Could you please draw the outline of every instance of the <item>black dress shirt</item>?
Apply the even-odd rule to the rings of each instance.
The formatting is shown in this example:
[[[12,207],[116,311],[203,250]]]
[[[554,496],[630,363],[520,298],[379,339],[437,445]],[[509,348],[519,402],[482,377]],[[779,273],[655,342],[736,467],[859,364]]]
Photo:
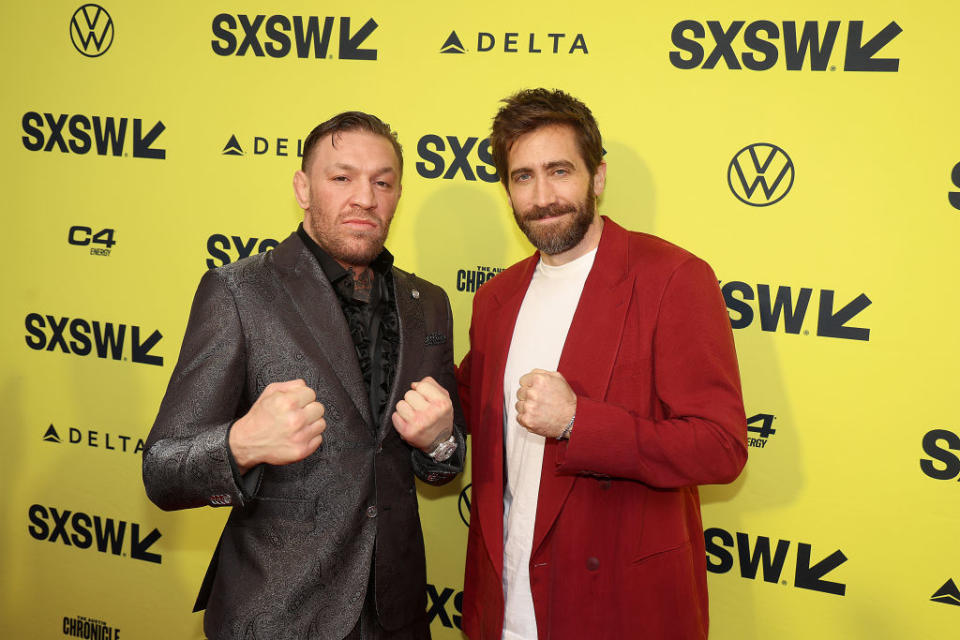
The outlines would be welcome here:
[[[367,390],[376,429],[382,420],[394,378],[399,354],[399,330],[392,271],[393,257],[387,249],[383,249],[370,265],[372,280],[369,289],[358,287],[352,269],[345,269],[310,237],[301,224],[296,232],[315,257],[335,291],[351,335]]]

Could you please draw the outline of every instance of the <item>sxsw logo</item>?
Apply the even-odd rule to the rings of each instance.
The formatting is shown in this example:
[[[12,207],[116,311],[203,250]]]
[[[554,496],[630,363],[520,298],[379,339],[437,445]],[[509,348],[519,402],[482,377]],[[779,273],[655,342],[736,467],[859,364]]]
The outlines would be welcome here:
[[[720,21],[711,20],[704,23],[694,20],[683,20],[673,27],[671,38],[676,49],[669,52],[669,61],[677,69],[714,69],[720,64],[731,70],[748,69],[758,71],[771,69],[783,58],[787,70],[801,71],[809,57],[809,70],[820,71],[838,69],[831,63],[838,34],[842,24],[840,20],[823,21],[806,21],[800,25],[794,21],[784,21],[782,25],[766,19],[748,23],[737,19],[726,26]],[[898,72],[900,58],[877,57],[881,50],[889,44],[903,29],[895,22],[891,22],[864,42],[864,21],[848,21],[846,32],[846,47],[842,55],[843,71],[883,72]],[[735,42],[742,32],[742,38],[736,47]]]
[[[461,269],[457,271],[456,282],[456,287],[458,291],[467,292],[474,292],[483,284],[492,278],[503,270],[502,268],[491,267],[487,266],[476,266],[475,268]]]
[[[255,15],[220,13],[213,18],[212,29],[215,39],[211,41],[213,52],[221,56],[244,56],[249,54],[258,57],[282,58],[292,54],[301,59],[312,58],[319,59],[334,58],[354,60],[377,60],[378,50],[374,48],[360,48],[379,25],[370,17],[354,31],[350,17],[338,17],[329,16],[322,18],[315,16]],[[331,52],[330,45],[336,22],[339,20],[337,56]]]
[[[155,330],[145,339],[141,340],[141,330],[139,326],[87,320],[79,318],[60,317],[30,313],[25,316],[26,335],[25,342],[30,349],[52,351],[59,348],[63,353],[81,356],[94,355],[100,358],[127,361],[125,344],[129,344],[129,360],[133,362],[159,366],[163,366],[163,357],[149,353],[163,337],[159,330]],[[126,339],[129,334],[130,340]]]
[[[228,237],[222,234],[214,234],[208,237],[207,250],[211,257],[206,260],[207,267],[211,269],[228,264],[234,261],[253,255],[254,251],[258,253],[263,253],[274,248],[280,243],[276,240],[271,238],[260,239],[256,237],[244,238],[235,235]],[[236,256],[231,255],[235,252]],[[218,265],[215,261],[219,261]]]
[[[948,581],[943,585],[931,596],[930,601],[960,606],[960,590],[952,579],[948,579]]]
[[[922,440],[922,449],[928,457],[920,459],[920,466],[923,473],[931,478],[939,480],[952,480],[960,475],[960,436],[956,432],[945,429],[933,429],[925,434]]]
[[[732,329],[742,329],[751,325],[759,315],[761,331],[778,332],[782,329],[785,333],[809,335],[810,331],[803,328],[814,289],[804,287],[799,289],[788,286],[778,286],[774,295],[769,284],[759,284],[754,287],[742,281],[721,282],[721,289],[730,317]],[[819,304],[816,320],[816,336],[869,341],[870,328],[848,325],[855,317],[873,302],[862,293],[835,311],[835,290],[819,290]],[[757,310],[747,302],[757,301]]]
[[[960,191],[952,191],[948,193],[949,203],[956,209],[960,210]],[[960,189],[960,163],[957,163],[953,168],[951,175],[951,179],[954,186]]]
[[[155,527],[146,537],[141,537],[141,526],[137,523],[78,512],[33,504],[28,509],[29,526],[27,531],[37,541],[61,542],[67,546],[72,546],[82,549],[94,548],[100,552],[160,564],[162,559],[161,554],[147,551],[162,535]]]
[[[131,119],[124,117],[79,115],[42,113],[31,111],[22,116],[22,128],[25,135],[20,139],[27,150],[51,152],[55,146],[61,153],[86,154],[92,151],[101,156],[132,156],[139,158],[166,159],[166,149],[152,147],[165,129],[165,125],[160,120],[147,130],[142,119],[134,118],[130,127]],[[132,127],[132,136],[126,135]]]
[[[69,29],[72,42],[77,51],[86,57],[98,57],[104,54],[111,46],[114,36],[114,25],[111,15],[102,7],[95,4],[84,4],[75,11],[71,19]]]
[[[144,442],[142,438],[134,438],[130,436],[114,434],[92,430],[82,430],[71,426],[67,432],[67,442],[95,448],[101,448],[112,451],[127,452],[138,454],[144,450]],[[43,435],[42,441],[59,444],[64,442],[54,425],[50,424]]]
[[[707,557],[707,570],[714,573],[727,573],[737,564],[741,577],[755,581],[759,577],[766,583],[788,585],[788,580],[781,580],[793,542],[786,540],[777,540],[775,548],[771,548],[771,538],[764,536],[753,536],[738,531],[735,536],[722,528],[711,528],[704,531]],[[795,547],[795,568],[793,574],[793,587],[801,588],[841,596],[845,596],[846,584],[824,579],[848,559],[839,549],[816,562],[812,562],[812,545],[798,542]]]
[[[781,200],[792,188],[794,180],[794,164],[785,151],[779,147],[768,143],[756,143],[747,146],[737,152],[729,164],[727,175],[728,185],[733,193],[740,201],[752,206],[769,206]]]
[[[442,136],[434,134],[429,134],[421,137],[418,142],[417,149],[421,161],[416,163],[416,170],[421,177],[429,179],[441,178],[450,180],[461,174],[465,180],[472,181],[480,180],[494,184],[499,178],[493,164],[489,138],[469,137],[462,140],[455,136]]]
[[[427,612],[428,625],[433,623],[434,619],[438,619],[443,627],[461,629],[463,592],[447,587],[440,590],[435,586],[428,583],[426,588],[429,602],[429,608]],[[447,608],[452,605],[456,613],[451,614]],[[452,596],[454,601],[450,602]]]
[[[246,149],[240,143],[236,135],[232,134],[220,153],[226,156],[247,156],[247,148],[255,156],[273,155],[280,157],[292,156],[303,157],[303,139],[296,139],[294,143],[290,138],[269,138],[256,135]]]
[[[748,433],[755,433],[757,437],[748,436],[748,447],[764,448],[768,441],[768,438],[777,432],[773,427],[773,423],[775,416],[771,414],[758,413],[747,419],[747,429]]]
[[[505,53],[568,54],[580,53],[585,55],[589,53],[586,41],[582,33],[570,34],[557,32],[544,34],[512,32],[504,33],[501,37],[490,32],[477,32],[475,52],[501,51]],[[446,37],[440,49],[441,54],[465,54],[468,50],[455,30]]]

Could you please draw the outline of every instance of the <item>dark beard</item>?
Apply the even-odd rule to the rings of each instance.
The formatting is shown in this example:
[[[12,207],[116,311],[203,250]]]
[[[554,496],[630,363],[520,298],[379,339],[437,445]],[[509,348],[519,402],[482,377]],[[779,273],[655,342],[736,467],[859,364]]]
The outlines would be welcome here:
[[[574,247],[583,239],[595,216],[596,210],[596,200],[591,180],[585,200],[577,204],[560,205],[554,204],[547,207],[533,207],[521,216],[514,208],[514,216],[518,225],[531,243],[543,254],[554,255],[562,253]],[[557,215],[568,215],[566,219],[561,221],[559,228],[541,228],[530,223],[533,221]]]
[[[327,234],[320,225],[313,225],[312,230],[319,246],[339,263],[357,266],[369,266],[383,249],[390,225],[388,221],[381,237],[377,237],[372,231],[367,233],[350,233],[346,238]],[[359,245],[353,240],[361,240]]]

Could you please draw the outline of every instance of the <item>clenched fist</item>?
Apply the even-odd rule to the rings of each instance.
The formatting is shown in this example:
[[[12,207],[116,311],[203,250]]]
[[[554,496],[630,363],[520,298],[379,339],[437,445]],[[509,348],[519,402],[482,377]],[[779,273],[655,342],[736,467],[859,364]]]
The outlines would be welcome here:
[[[392,416],[393,425],[403,440],[429,454],[440,443],[448,439],[452,433],[453,419],[452,403],[448,392],[431,377],[427,376],[419,382],[412,382],[411,388],[397,404],[396,409]]]
[[[532,432],[547,438],[557,438],[575,415],[577,404],[577,397],[560,372],[547,371],[540,369],[534,369],[519,379],[520,386],[517,392],[517,419],[520,425]]]
[[[268,385],[247,413],[235,422],[229,433],[229,445],[241,474],[260,463],[283,465],[304,459],[316,450],[322,442],[322,434],[326,427],[323,404],[315,401],[316,394],[302,379],[283,382],[275,382]]]

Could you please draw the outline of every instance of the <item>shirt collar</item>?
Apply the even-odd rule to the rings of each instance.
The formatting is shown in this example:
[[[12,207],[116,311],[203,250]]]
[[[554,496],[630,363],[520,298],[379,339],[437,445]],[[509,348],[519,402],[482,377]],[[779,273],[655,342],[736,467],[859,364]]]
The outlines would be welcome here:
[[[347,270],[343,267],[327,252],[314,241],[305,230],[301,222],[297,230],[298,235],[317,260],[328,280],[332,284],[339,280],[348,274]],[[377,275],[385,275],[392,268],[394,257],[385,247],[369,265]]]

